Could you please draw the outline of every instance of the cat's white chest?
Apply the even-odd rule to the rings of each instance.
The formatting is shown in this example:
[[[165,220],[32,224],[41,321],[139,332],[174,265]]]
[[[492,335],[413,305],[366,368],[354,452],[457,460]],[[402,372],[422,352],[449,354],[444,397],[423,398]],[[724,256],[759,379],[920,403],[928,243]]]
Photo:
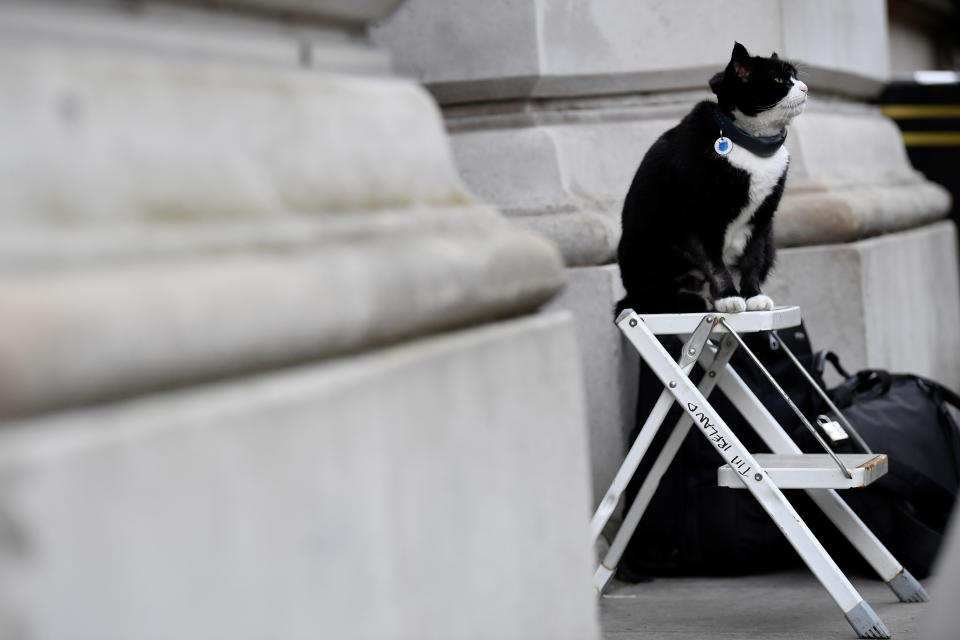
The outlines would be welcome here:
[[[749,223],[760,204],[769,196],[787,168],[789,161],[789,154],[783,145],[771,157],[760,157],[736,145],[725,157],[732,165],[746,172],[750,178],[747,204],[727,228],[724,239],[723,256],[724,262],[729,265],[735,265],[742,253],[750,237],[752,230]]]

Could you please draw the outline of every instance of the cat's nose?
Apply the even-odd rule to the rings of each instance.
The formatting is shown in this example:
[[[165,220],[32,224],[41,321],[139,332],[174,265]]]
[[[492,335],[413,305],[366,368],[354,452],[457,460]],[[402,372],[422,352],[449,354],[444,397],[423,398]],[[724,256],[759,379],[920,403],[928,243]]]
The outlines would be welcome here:
[[[798,87],[802,92],[806,94],[808,92],[808,88],[806,84],[802,82],[798,82]]]

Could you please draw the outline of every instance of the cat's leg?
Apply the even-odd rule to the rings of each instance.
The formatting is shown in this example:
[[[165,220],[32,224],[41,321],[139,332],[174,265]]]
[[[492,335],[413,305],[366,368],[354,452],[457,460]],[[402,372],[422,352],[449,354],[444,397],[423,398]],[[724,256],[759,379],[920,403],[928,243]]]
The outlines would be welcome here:
[[[775,251],[771,224],[766,224],[755,231],[745,247],[739,262],[739,267],[741,274],[740,288],[748,311],[769,310],[774,309],[774,301],[769,297],[761,292],[761,284],[766,278],[772,265]]]
[[[736,313],[744,311],[746,307],[745,301],[736,288],[732,274],[722,260],[722,247],[718,246],[713,247],[713,251],[707,250],[703,243],[695,242],[693,247],[697,256],[708,285],[709,295],[715,311],[723,313]]]
[[[736,289],[732,275],[725,265],[721,264],[711,266],[710,273],[710,291],[715,310],[722,313],[737,313],[746,310],[746,301]]]
[[[753,230],[738,261],[737,267],[741,273],[740,288],[746,300],[747,311],[771,310],[775,307],[773,300],[761,292],[761,285],[766,279],[775,261],[775,247],[773,231],[773,218],[785,185],[786,173],[784,171],[773,191],[758,208],[752,220]]]
[[[710,311],[712,307],[708,292],[709,288],[703,271],[697,268],[693,268],[675,278],[672,288],[672,301],[671,306],[674,311],[680,313],[689,313]]]

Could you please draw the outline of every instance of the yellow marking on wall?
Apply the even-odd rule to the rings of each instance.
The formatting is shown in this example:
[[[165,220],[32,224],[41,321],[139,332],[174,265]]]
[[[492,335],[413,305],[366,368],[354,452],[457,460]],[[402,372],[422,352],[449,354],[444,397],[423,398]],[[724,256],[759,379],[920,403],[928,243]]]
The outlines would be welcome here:
[[[905,146],[960,146],[960,131],[952,132],[902,132],[902,136]]]
[[[885,105],[881,107],[882,114],[894,119],[919,119],[924,118],[928,119],[943,118],[960,118],[960,105]]]

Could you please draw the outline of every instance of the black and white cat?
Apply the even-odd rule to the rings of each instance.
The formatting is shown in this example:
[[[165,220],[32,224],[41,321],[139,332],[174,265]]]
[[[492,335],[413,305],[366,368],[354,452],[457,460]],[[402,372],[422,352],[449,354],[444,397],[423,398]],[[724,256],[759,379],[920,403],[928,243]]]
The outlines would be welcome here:
[[[631,184],[622,212],[622,235],[617,254],[626,295],[617,305],[617,312],[629,307],[640,313],[706,311],[733,312],[773,309],[774,302],[760,291],[774,261],[773,216],[782,195],[790,157],[784,145],[787,124],[804,109],[808,87],[797,79],[795,67],[774,54],[770,58],[752,57],[742,45],[736,42],[728,66],[709,81],[718,102],[702,101],[679,124],[662,135],[646,153]],[[733,278],[739,274],[739,289]]]

